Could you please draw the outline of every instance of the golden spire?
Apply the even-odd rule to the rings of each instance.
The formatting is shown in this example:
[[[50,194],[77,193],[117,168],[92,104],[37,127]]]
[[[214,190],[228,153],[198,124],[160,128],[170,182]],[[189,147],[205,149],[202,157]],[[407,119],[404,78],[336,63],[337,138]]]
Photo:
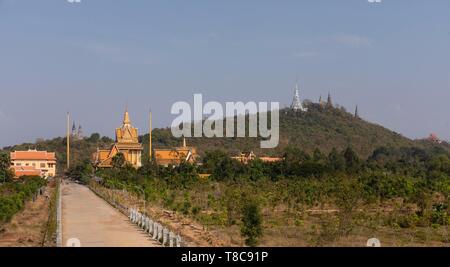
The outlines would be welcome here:
[[[129,116],[128,109],[126,108],[124,116],[124,120],[123,123],[124,125],[128,125],[132,123],[131,122]]]

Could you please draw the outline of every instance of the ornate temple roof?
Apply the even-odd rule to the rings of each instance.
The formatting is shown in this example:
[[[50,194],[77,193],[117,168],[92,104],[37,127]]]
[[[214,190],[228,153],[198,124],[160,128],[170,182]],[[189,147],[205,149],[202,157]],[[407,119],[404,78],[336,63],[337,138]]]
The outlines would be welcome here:
[[[116,142],[120,144],[121,143],[132,143],[139,144],[138,137],[138,129],[132,126],[131,123],[130,117],[128,111],[126,110],[124,115],[124,119],[121,127],[120,128],[116,128]]]

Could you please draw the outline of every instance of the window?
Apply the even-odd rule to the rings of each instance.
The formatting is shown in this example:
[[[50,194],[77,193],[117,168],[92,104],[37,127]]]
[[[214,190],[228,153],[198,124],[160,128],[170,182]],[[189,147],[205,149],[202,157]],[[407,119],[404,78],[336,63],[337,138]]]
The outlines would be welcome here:
[[[25,166],[29,166],[29,163],[26,163]]]
[[[45,168],[45,163],[40,163],[40,168]]]
[[[16,166],[22,166],[22,164],[20,163],[16,163]]]
[[[35,167],[36,167],[36,163],[32,163],[32,166]]]

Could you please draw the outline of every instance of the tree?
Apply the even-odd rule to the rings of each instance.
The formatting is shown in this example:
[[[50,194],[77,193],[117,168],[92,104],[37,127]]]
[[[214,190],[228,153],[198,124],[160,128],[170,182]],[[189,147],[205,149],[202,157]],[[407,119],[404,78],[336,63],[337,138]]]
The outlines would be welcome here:
[[[0,153],[0,181],[4,183],[9,181],[13,178],[13,174],[10,168],[11,164],[10,158],[8,154],[6,153]]]
[[[259,241],[258,239],[263,235],[262,222],[262,216],[258,204],[254,201],[249,201],[244,205],[243,209],[242,222],[243,224],[241,228],[241,233],[244,238],[245,236],[245,243],[247,246],[254,247],[258,245]]]
[[[101,138],[99,133],[93,133],[88,139],[89,142],[93,143],[97,143],[100,139]]]
[[[329,165],[331,170],[336,171],[340,171],[344,169],[345,167],[345,158],[339,153],[338,152],[336,148],[333,148],[331,152],[329,153],[328,158]]]
[[[124,167],[126,161],[124,156],[123,153],[117,153],[112,159],[112,165],[115,169]]]
[[[362,189],[360,184],[357,179],[353,179],[352,177],[346,177],[342,178],[338,178],[337,181],[335,191],[335,203],[339,209],[338,218],[339,216],[339,233],[344,236],[348,236],[353,228],[353,219],[355,211],[358,206],[358,202],[361,196]]]
[[[347,148],[344,153],[345,163],[346,161],[346,166],[347,170],[355,170],[358,168],[359,164],[359,159],[357,155],[353,150],[351,147],[347,147]]]
[[[217,180],[229,180],[236,179],[236,176],[240,173],[242,173],[242,163],[239,162],[230,158],[227,153],[220,150],[214,150],[212,151],[207,151],[203,161],[205,170],[206,172],[211,174]]]
[[[307,154],[302,150],[296,147],[287,147],[284,152],[284,168],[287,174],[294,175],[299,175],[301,171],[299,171],[299,166],[306,161],[310,160],[310,158],[308,154]]]

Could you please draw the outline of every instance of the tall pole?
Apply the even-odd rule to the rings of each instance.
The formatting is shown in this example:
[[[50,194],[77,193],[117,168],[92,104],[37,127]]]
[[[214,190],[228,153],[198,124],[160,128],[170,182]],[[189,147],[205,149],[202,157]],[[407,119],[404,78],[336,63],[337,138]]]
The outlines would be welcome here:
[[[67,171],[70,167],[70,114],[68,111],[67,116],[67,137],[66,144],[67,164]]]
[[[152,113],[150,109],[149,114],[149,161],[152,161]]]

